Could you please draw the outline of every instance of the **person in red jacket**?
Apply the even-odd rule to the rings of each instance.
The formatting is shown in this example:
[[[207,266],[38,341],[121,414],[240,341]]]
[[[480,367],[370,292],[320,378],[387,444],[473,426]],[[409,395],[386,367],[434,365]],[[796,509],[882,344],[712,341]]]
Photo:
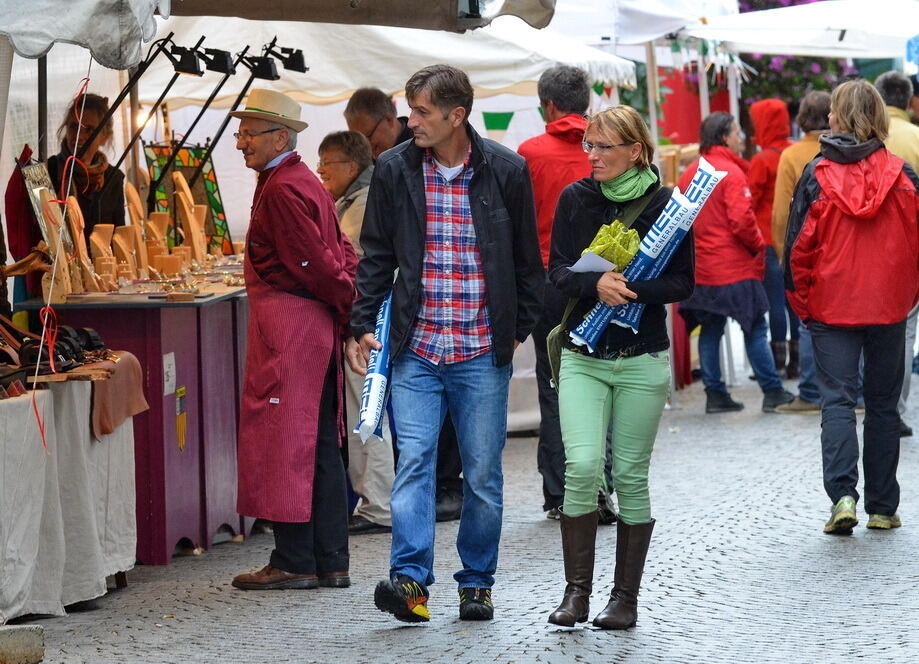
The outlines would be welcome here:
[[[829,120],[832,135],[820,137],[821,154],[805,167],[794,194],[785,243],[785,276],[790,304],[811,331],[822,403],[823,485],[833,504],[823,532],[847,535],[858,522],[856,512],[859,449],[854,412],[860,356],[864,355],[864,447],[865,499],[869,528],[886,529],[899,527],[899,487],[896,477],[899,453],[899,418],[897,405],[904,373],[905,318],[919,299],[919,178],[910,166],[883,146],[888,133],[888,118],[881,95],[864,79],[843,83],[832,93]]]
[[[787,304],[784,291],[782,271],[772,239],[772,220],[774,193],[779,161],[782,151],[793,143],[788,139],[790,131],[790,119],[786,104],[781,99],[771,98],[758,101],[750,106],[750,115],[755,131],[754,140],[761,150],[751,158],[748,178],[751,195],[751,204],[765,243],[765,276],[763,282],[769,305],[769,320],[770,344],[777,371],[785,369],[787,378],[796,378],[798,374],[798,320]],[[790,342],[785,342],[790,326]]]
[[[700,153],[717,169],[728,173],[706,202],[694,222],[696,261],[696,287],[692,296],[680,305],[680,311],[692,327],[700,323],[699,352],[702,377],[706,393],[706,414],[741,410],[744,405],[732,399],[722,379],[720,364],[720,343],[728,316],[735,319],[742,327],[747,355],[763,394],[762,411],[773,412],[778,405],[792,401],[795,397],[782,387],[766,338],[767,326],[765,316],[768,305],[762,282],[764,274],[764,241],[751,206],[751,197],[747,179],[748,163],[738,155],[743,144],[739,128],[730,113],[716,112],[703,121],[700,131]],[[697,162],[685,170],[678,183],[680,190],[685,191],[699,166]]]
[[[560,65],[547,70],[540,76],[537,87],[542,112],[546,122],[545,133],[526,140],[517,149],[527,162],[533,184],[537,218],[537,228],[543,263],[547,267],[554,215],[561,191],[568,185],[589,176],[591,172],[588,156],[581,147],[587,125],[585,116],[590,100],[590,83],[587,73],[576,67]],[[565,453],[561,433],[557,392],[552,385],[546,343],[547,334],[561,322],[567,299],[547,278],[545,283],[543,309],[533,335],[536,360],[536,374],[540,412],[540,423],[536,465],[542,477],[544,502],[543,509],[549,518],[558,519],[564,496]],[[609,521],[609,508],[602,517]],[[608,500],[603,500],[602,506],[608,508]]]

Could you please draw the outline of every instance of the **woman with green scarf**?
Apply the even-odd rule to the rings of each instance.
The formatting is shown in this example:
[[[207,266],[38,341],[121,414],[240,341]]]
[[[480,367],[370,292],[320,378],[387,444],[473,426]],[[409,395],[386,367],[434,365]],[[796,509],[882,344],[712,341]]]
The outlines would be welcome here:
[[[654,521],[651,516],[648,482],[650,458],[659,422],[672,385],[665,304],[680,301],[691,295],[694,283],[693,241],[691,233],[680,246],[666,271],[659,278],[629,283],[621,274],[624,264],[609,272],[574,272],[570,268],[592,242],[601,226],[634,218],[631,226],[643,239],[670,199],[670,190],[661,185],[657,169],[651,164],[654,148],[646,125],[635,109],[619,105],[591,116],[582,142],[592,167],[592,176],[569,185],[560,196],[554,220],[548,273],[556,288],[577,302],[566,322],[558,389],[561,426],[566,456],[565,495],[560,518],[566,585],[563,601],[549,617],[550,623],[569,627],[587,620],[593,576],[597,522],[597,495],[604,467],[607,424],[613,418],[612,466],[619,507],[614,584],[609,602],[592,623],[602,629],[626,629],[636,624],[637,596]],[[570,343],[567,334],[599,300],[614,306],[636,301],[647,305],[637,333],[611,324],[593,352]]]

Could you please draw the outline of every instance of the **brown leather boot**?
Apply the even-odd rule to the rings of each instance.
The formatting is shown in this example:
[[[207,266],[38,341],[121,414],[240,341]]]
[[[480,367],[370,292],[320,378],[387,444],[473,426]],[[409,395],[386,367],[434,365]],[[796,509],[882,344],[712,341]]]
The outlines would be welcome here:
[[[595,542],[598,523],[598,512],[593,512],[577,517],[569,517],[559,508],[565,578],[567,583],[561,604],[548,618],[549,623],[569,627],[573,626],[578,622],[587,622],[589,609],[589,598],[591,593],[595,552]]]
[[[770,344],[774,360],[776,371],[781,374],[786,365],[787,355],[787,346],[785,341],[772,341]]]
[[[614,585],[609,603],[593,620],[593,625],[602,629],[611,629],[620,630],[629,628],[635,625],[637,620],[637,598],[652,531],[655,523],[653,519],[648,523],[633,525],[626,524],[620,519],[617,523],[616,565],[614,579]]]
[[[796,340],[790,340],[788,343],[788,360],[785,372],[785,377],[789,379],[796,379],[800,377],[799,356],[799,342]]]

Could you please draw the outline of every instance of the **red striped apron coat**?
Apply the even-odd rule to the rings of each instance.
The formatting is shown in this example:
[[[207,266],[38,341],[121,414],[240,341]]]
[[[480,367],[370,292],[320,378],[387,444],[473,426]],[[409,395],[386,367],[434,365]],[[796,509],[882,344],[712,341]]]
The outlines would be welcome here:
[[[333,201],[309,169],[294,154],[261,176],[257,187],[246,242],[245,278],[250,311],[238,448],[238,489],[237,510],[240,514],[283,522],[311,522],[319,410],[323,386],[330,359],[338,368],[338,395],[343,381],[341,370],[342,337],[354,295],[356,256],[339,229]],[[281,290],[288,286],[304,288],[320,299],[309,299]],[[339,432],[344,435],[343,404],[337,399]],[[265,279],[258,273],[267,265],[269,269]]]

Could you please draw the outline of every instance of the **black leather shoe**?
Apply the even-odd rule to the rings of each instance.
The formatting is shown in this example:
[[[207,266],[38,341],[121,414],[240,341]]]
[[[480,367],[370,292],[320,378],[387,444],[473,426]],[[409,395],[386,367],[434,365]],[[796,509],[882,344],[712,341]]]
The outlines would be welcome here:
[[[348,530],[350,535],[385,533],[391,533],[392,527],[375,523],[358,514],[351,517]]]
[[[444,491],[438,495],[436,503],[436,522],[442,522],[456,520],[460,519],[463,501],[463,497],[460,493],[449,491]]]
[[[911,427],[905,423],[901,418],[899,424],[899,438],[910,437],[913,435],[913,431]]]
[[[347,571],[320,573],[318,573],[318,582],[320,587],[339,588],[348,588],[351,584],[349,574]]]

